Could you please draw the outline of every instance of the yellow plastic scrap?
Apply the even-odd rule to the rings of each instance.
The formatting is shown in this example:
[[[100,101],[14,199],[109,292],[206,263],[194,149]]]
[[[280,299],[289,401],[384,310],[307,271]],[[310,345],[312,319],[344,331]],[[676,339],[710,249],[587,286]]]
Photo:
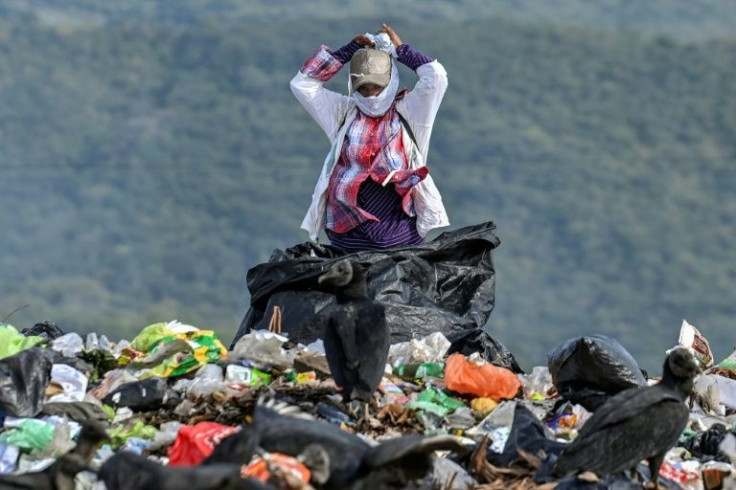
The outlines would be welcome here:
[[[474,414],[477,418],[483,418],[491,412],[497,407],[498,403],[493,400],[494,399],[484,397],[480,397],[472,400],[470,404],[472,410]]]

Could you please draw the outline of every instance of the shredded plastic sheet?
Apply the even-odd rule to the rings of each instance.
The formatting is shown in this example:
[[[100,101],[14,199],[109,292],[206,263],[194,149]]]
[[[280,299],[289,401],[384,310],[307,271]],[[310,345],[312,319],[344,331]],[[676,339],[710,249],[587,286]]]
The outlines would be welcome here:
[[[39,336],[29,336],[27,337],[17,331],[14,326],[0,323],[0,359],[2,359],[27,349],[45,340]]]

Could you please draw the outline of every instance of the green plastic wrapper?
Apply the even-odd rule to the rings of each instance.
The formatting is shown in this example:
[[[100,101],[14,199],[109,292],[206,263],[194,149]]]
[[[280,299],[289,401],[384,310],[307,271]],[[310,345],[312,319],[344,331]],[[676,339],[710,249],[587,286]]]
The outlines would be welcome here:
[[[112,447],[116,448],[124,444],[129,438],[134,437],[150,440],[154,439],[158,431],[154,426],[146,425],[141,420],[137,420],[134,425],[130,426],[120,425],[114,427],[108,430],[107,433],[110,439]]]
[[[443,417],[449,414],[452,410],[446,408],[438,404],[426,401],[416,401],[406,404],[405,408],[415,410],[423,410],[434,414],[440,417]]]
[[[437,363],[405,364],[399,365],[395,370],[395,374],[406,379],[422,379],[427,377],[444,378],[444,371],[445,367],[444,363],[436,362]]]
[[[28,419],[21,422],[19,426],[1,434],[0,435],[0,443],[5,444],[14,445],[27,452],[34,450],[43,451],[52,441],[54,436],[55,428],[52,424],[40,420],[32,419]]]
[[[29,336],[27,337],[18,332],[13,326],[0,323],[0,359],[14,355],[35,345],[44,340],[41,336]]]
[[[451,411],[467,406],[466,404],[446,394],[442,391],[434,387],[430,387],[418,395],[418,401],[435,403]]]
[[[141,380],[154,376],[163,377],[174,377],[183,375],[196,370],[207,363],[215,363],[227,355],[227,350],[212,330],[202,330],[175,322],[153,324],[145,327],[131,343],[132,348],[141,352],[146,353],[148,358],[155,358],[157,352],[166,351],[166,346],[174,343],[188,345],[187,349],[183,351],[177,347],[171,354],[163,353],[163,358],[160,363],[140,376]]]

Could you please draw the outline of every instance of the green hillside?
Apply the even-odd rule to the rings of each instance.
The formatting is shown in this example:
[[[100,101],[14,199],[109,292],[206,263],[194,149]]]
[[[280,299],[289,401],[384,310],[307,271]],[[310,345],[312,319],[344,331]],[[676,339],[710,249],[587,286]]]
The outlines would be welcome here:
[[[75,24],[64,17],[35,16],[17,9],[0,21],[0,169],[4,204],[0,213],[0,318],[21,305],[31,304],[9,320],[21,327],[47,318],[71,329],[129,337],[150,322],[176,318],[203,327],[214,327],[229,341],[247,307],[246,270],[280,249],[307,239],[300,227],[328,142],[289,93],[288,82],[303,61],[321,42],[336,47],[356,34],[378,27],[377,21],[316,22],[247,20],[207,22],[109,22],[104,11]],[[496,308],[487,327],[514,352],[525,367],[546,362],[544,354],[569,336],[594,332],[615,335],[648,369],[657,369],[664,350],[674,344],[682,317],[701,328],[723,356],[734,343],[732,322],[736,312],[731,292],[736,275],[734,254],[736,204],[732,197],[736,176],[736,42],[727,40],[694,43],[638,34],[489,18],[481,21],[402,20],[396,27],[405,40],[444,62],[451,80],[432,138],[429,165],[446,202],[453,227],[494,219],[502,242],[495,256],[498,275]],[[344,91],[347,77],[341,72],[330,87]],[[403,70],[404,84],[413,84],[413,74]]]

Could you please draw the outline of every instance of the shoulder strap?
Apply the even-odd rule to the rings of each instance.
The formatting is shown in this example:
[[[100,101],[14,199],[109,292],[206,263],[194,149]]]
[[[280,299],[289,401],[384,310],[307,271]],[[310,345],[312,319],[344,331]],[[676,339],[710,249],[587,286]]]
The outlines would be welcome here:
[[[401,113],[400,113],[397,109],[396,112],[404,128],[414,144],[414,145],[418,147],[418,145],[415,137],[412,130],[409,125],[408,122]]]

